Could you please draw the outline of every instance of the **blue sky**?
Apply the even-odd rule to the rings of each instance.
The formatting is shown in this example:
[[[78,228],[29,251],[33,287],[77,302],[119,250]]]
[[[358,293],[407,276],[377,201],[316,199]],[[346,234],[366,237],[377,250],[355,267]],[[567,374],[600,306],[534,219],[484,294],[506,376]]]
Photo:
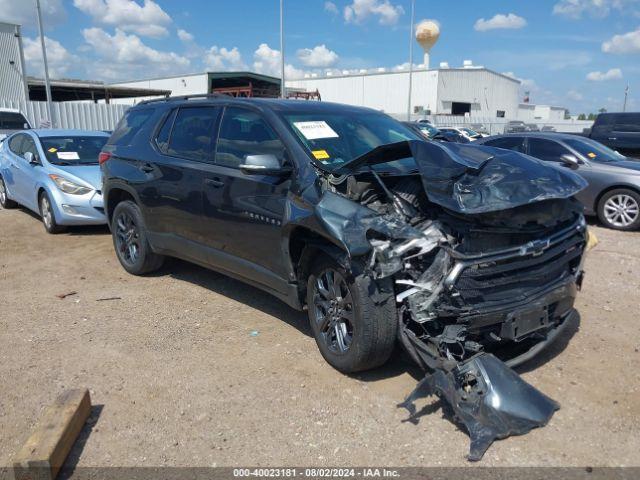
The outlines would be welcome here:
[[[441,38],[432,51],[431,67],[443,61],[458,67],[466,58],[496,71],[513,75],[523,80],[523,90],[530,90],[532,102],[566,106],[574,113],[595,111],[602,107],[615,111],[621,108],[625,86],[630,85],[630,108],[640,109],[640,0],[518,0],[450,1],[416,0],[416,21],[435,18],[441,26]],[[114,81],[213,70],[249,69],[271,74],[279,74],[278,0],[42,0],[48,51],[53,76]],[[382,67],[397,68],[408,61],[408,48],[410,0],[285,0],[286,57],[288,75],[293,76],[330,69],[344,70]],[[41,75],[41,56],[38,47],[32,0],[0,0],[0,20],[23,23],[28,74]],[[414,61],[420,64],[422,52],[416,47]]]

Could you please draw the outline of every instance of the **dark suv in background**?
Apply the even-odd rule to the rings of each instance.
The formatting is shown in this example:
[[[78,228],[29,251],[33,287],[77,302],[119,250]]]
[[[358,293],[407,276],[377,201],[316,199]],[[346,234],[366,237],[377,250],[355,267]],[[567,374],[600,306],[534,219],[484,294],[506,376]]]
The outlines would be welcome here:
[[[573,302],[582,280],[582,263],[587,231],[581,207],[573,198],[587,183],[568,169],[557,168],[517,152],[480,146],[428,141],[389,116],[367,109],[329,103],[212,96],[165,99],[143,103],[128,110],[101,153],[104,201],[118,260],[129,273],[141,275],[160,268],[165,255],[178,257],[219,271],[263,289],[299,309],[306,308],[315,340],[324,358],[339,371],[352,372],[376,367],[386,362],[398,341],[425,371],[435,373],[426,378],[464,420],[472,437],[471,459],[479,459],[493,440],[545,424],[558,406],[507,368],[532,358],[550,343],[576,318]],[[427,394],[427,383],[421,383],[416,395]]]
[[[619,113],[604,113],[598,115],[591,129],[587,134],[588,137],[624,154],[633,157],[640,158],[640,112],[623,112]]]

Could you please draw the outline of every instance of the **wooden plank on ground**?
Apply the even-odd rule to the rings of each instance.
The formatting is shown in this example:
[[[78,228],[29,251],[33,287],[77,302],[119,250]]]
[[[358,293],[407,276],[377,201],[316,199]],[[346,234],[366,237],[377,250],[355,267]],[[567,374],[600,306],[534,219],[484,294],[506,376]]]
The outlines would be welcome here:
[[[54,480],[91,412],[91,404],[89,390],[84,390],[68,390],[61,394],[46,411],[34,431],[15,458],[13,465],[15,480]]]

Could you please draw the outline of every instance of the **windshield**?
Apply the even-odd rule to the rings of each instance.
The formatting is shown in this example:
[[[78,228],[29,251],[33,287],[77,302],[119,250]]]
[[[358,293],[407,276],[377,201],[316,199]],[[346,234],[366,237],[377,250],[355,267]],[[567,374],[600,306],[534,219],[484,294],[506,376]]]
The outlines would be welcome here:
[[[328,113],[322,112],[290,114],[283,115],[286,122],[315,159],[325,168],[330,171],[339,169],[343,165],[368,152],[379,146],[407,140],[425,140],[399,122],[385,115],[376,113],[351,112]]]
[[[98,164],[98,157],[103,147],[108,139],[106,136],[70,136],[68,137],[45,137],[40,139],[44,151],[47,159],[51,164],[58,165],[83,165]]]
[[[439,133],[438,129],[429,124],[424,123],[420,123],[419,125],[418,123],[418,128],[430,138],[432,138]]]
[[[627,158],[626,157],[615,151],[599,143],[581,139],[569,139],[564,142],[585,157],[596,162],[612,162],[624,160]]]
[[[461,130],[467,134],[472,137],[479,136],[478,132],[466,127],[461,127],[460,130]]]

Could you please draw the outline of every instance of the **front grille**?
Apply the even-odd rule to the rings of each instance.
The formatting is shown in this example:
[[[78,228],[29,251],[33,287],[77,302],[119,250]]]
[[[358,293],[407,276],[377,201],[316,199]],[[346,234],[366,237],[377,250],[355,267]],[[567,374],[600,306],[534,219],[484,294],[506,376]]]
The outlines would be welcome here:
[[[576,230],[575,233],[551,245],[541,253],[537,254],[516,255],[497,260],[485,260],[479,259],[471,263],[467,263],[456,279],[454,286],[462,301],[468,305],[476,305],[488,302],[496,302],[513,301],[525,299],[576,272],[579,265],[585,244],[584,234]]]

